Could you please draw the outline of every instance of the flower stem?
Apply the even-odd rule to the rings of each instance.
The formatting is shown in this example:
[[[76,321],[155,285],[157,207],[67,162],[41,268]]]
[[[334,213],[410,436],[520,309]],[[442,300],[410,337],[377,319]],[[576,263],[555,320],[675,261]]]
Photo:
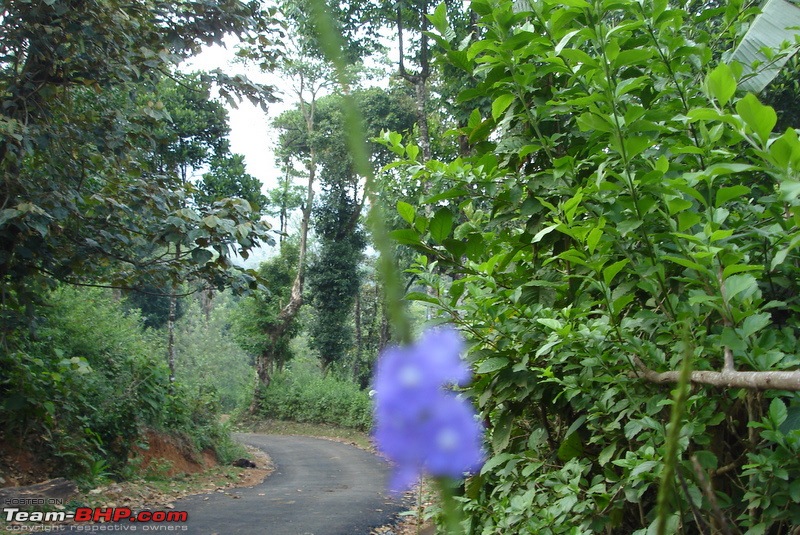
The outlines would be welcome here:
[[[464,533],[461,523],[462,518],[460,505],[457,502],[454,490],[454,481],[446,478],[437,478],[435,482],[440,494],[445,531],[449,535],[460,535]]]

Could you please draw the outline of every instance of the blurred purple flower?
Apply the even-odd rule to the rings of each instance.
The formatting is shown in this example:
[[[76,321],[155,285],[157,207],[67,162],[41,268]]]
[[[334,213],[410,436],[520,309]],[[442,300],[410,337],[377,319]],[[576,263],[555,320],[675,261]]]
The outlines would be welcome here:
[[[483,430],[470,403],[445,388],[452,385],[464,386],[471,377],[469,368],[459,357],[465,343],[454,328],[442,328],[425,332],[417,343],[406,347],[391,347],[384,351],[379,359],[374,380],[376,425],[374,435],[379,449],[395,466],[395,473],[390,484],[392,491],[401,492],[411,487],[423,472],[438,477],[461,478],[465,473],[477,470],[483,462],[482,437]]]

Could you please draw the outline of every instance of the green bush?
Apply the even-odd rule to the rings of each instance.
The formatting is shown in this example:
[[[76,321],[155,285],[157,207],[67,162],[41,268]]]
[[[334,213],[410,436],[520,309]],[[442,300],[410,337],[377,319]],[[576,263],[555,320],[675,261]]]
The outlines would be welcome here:
[[[62,288],[51,293],[39,311],[39,328],[19,343],[17,353],[6,356],[3,363],[8,372],[0,386],[4,409],[2,416],[4,430],[22,438],[41,437],[41,454],[59,458],[63,472],[70,475],[89,473],[99,460],[105,460],[111,470],[118,471],[125,465],[130,447],[138,437],[141,424],[157,424],[160,417],[160,407],[165,400],[167,380],[166,368],[158,358],[164,354],[163,345],[151,332],[142,330],[140,319],[136,314],[125,314],[109,292],[93,289]]]
[[[459,133],[470,141],[473,157],[444,162],[414,162],[419,151],[386,136],[396,153],[410,155],[405,168],[412,183],[431,184],[428,210],[407,204],[398,207],[408,225],[394,236],[422,253],[410,271],[436,291],[411,293],[407,298],[435,304],[470,337],[469,358],[477,373],[469,391],[487,423],[489,453],[486,465],[467,482],[462,502],[470,533],[619,534],[743,532],[749,535],[791,533],[800,522],[800,395],[769,386],[766,376],[797,377],[800,361],[800,142],[795,128],[774,132],[778,112],[736,87],[742,71],[721,61],[720,52],[735,47],[752,14],[741,1],[698,14],[666,2],[524,2],[473,0],[480,30],[473,42],[450,42],[443,8],[433,20],[449,58],[476,81],[459,99],[477,107]],[[762,381],[759,389],[727,381],[737,370]],[[693,371],[692,386],[675,386],[678,375]]]
[[[38,312],[38,330],[15,342],[19,350],[0,355],[0,363],[4,371],[0,384],[0,428],[7,438],[16,438],[19,444],[35,449],[41,458],[56,458],[59,475],[90,479],[99,472],[98,467],[118,475],[127,474],[128,453],[146,427],[182,433],[190,437],[198,449],[230,450],[229,433],[218,423],[219,397],[214,390],[195,389],[195,394],[178,384],[170,394],[163,333],[143,329],[140,315],[124,311],[124,306],[107,291],[96,289],[77,289],[67,287],[52,292]]]
[[[271,385],[261,393],[260,404],[262,416],[274,419],[313,423],[322,423],[364,430],[371,428],[371,404],[368,394],[353,383],[301,369],[291,369],[274,376]]]

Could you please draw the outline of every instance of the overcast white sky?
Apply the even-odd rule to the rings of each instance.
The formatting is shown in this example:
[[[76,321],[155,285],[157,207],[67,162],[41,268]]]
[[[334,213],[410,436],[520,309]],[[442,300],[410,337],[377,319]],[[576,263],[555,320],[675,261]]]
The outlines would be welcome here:
[[[263,182],[265,190],[277,186],[276,176],[277,170],[274,164],[273,149],[275,140],[269,124],[272,118],[290,107],[285,101],[270,106],[268,115],[245,99],[236,109],[229,108],[231,133],[230,138],[232,152],[244,155],[248,172]],[[253,81],[278,86],[284,85],[279,75],[262,73],[257,67],[248,66],[234,61],[235,56],[233,47],[214,46],[210,47],[181,67],[183,71],[202,70],[209,71],[219,68],[230,75],[243,74]]]

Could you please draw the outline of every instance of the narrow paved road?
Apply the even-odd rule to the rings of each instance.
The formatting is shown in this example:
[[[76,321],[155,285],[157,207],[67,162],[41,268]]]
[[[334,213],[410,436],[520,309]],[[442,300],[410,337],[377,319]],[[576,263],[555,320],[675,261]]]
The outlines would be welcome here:
[[[189,512],[188,533],[194,535],[234,535],[238,534],[293,535],[367,535],[371,528],[385,523],[401,508],[385,497],[387,470],[385,464],[373,455],[351,446],[327,440],[304,437],[243,434],[236,436],[240,441],[267,451],[275,465],[275,471],[261,484],[255,487],[237,489],[231,493],[239,498],[217,493],[210,496],[193,496],[175,503],[175,510],[185,510]]]
[[[239,434],[237,440],[267,451],[276,469],[264,482],[254,487],[231,489],[230,494],[215,493],[192,496],[174,502],[174,511],[188,511],[188,521],[184,524],[146,524],[122,522],[116,526],[126,531],[135,526],[138,532],[172,532],[200,535],[367,535],[372,528],[389,523],[402,508],[399,502],[388,497],[385,490],[388,473],[388,466],[375,456],[352,446],[327,440],[307,437],[252,434]]]

